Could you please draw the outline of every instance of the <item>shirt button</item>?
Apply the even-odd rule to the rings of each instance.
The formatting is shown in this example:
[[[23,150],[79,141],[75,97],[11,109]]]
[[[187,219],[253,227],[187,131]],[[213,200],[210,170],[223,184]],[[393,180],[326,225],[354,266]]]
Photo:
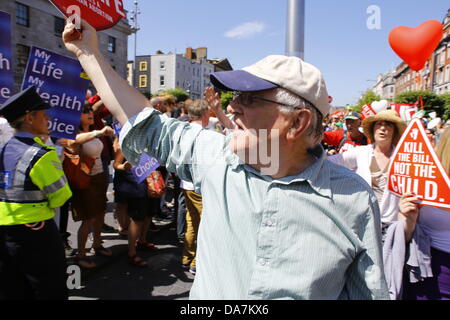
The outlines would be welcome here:
[[[259,263],[262,267],[263,266],[266,264],[266,260],[261,258],[260,260],[259,258]]]

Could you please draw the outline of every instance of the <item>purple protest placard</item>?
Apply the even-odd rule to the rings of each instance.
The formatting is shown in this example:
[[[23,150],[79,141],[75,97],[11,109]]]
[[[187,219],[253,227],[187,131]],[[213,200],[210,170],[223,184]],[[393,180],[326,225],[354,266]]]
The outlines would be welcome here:
[[[10,98],[14,89],[12,62],[11,35],[11,18],[9,14],[0,10],[0,28],[1,32],[0,41],[0,104],[2,104],[9,98]]]
[[[140,161],[139,165],[132,168],[132,172],[134,176],[137,183],[141,183],[143,181],[149,176],[151,172],[157,169],[160,165],[158,161],[154,158],[144,153],[143,153],[140,159]]]
[[[35,86],[42,99],[54,107],[48,111],[50,117],[49,128],[53,137],[71,139],[75,139],[77,132],[89,82],[78,61],[45,49],[38,48],[33,46],[30,51],[30,55],[27,66],[22,86],[22,90],[26,89],[31,86]]]
[[[112,123],[112,127],[114,130],[116,136],[119,137],[122,127],[121,124],[117,121],[116,121]]]

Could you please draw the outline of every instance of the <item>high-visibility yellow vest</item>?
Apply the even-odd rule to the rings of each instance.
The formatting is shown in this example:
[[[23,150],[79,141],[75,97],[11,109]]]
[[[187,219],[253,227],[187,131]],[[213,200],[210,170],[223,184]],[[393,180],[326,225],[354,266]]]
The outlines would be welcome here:
[[[46,145],[38,138],[28,138],[14,137],[0,148],[0,225],[13,225],[33,223],[53,218],[55,214],[54,208],[60,207],[70,198],[72,194],[62,168],[62,164],[54,148]]]

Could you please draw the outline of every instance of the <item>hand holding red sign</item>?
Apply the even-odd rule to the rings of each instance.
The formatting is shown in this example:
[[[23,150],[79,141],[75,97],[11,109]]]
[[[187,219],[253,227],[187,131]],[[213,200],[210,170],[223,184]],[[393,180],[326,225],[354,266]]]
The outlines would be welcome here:
[[[95,29],[82,19],[81,24],[81,32],[78,32],[75,27],[75,25],[70,23],[66,24],[62,37],[65,45],[68,50],[75,54],[75,56],[79,58],[83,54],[91,54],[99,52],[98,37]]]
[[[126,18],[125,12],[124,12],[122,0],[104,0],[100,1],[76,0],[50,0],[65,16],[69,18],[73,15],[79,15],[79,18],[84,19],[98,31],[107,29],[112,27],[119,22],[122,18]]]
[[[400,196],[406,193],[413,193],[423,200],[418,203],[448,209],[450,208],[450,180],[443,167],[426,135],[424,128],[419,119],[414,119],[405,131],[398,144],[393,156],[393,160],[390,165],[389,170],[388,184],[389,190],[395,194]]]

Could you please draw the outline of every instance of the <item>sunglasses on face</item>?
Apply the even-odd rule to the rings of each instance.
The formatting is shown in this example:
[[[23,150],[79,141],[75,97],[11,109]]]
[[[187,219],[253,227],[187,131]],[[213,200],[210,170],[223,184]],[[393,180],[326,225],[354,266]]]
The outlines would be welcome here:
[[[250,93],[234,92],[233,93],[233,100],[242,105],[245,107],[248,107],[254,105],[258,100],[261,101],[267,102],[278,105],[294,108],[299,108],[299,107],[282,103],[276,101],[261,97],[249,94]]]

